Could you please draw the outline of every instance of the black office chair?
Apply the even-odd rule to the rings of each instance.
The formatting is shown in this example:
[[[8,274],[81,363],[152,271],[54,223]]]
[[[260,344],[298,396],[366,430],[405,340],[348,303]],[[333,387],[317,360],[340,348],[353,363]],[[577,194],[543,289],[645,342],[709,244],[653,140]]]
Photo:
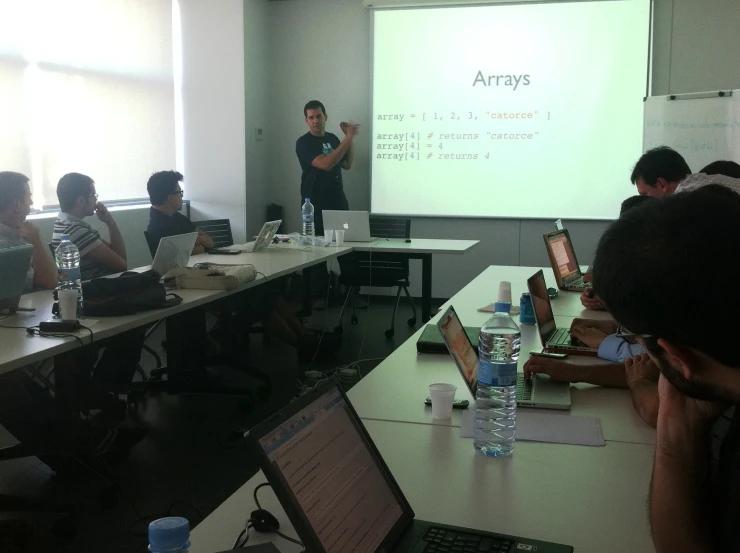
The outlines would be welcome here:
[[[348,303],[352,300],[352,324],[357,324],[358,320],[355,307],[355,298],[360,286],[387,287],[398,287],[389,330],[384,331],[386,338],[392,338],[395,333],[395,317],[402,290],[411,303],[413,316],[406,321],[409,327],[415,326],[417,322],[416,308],[409,292],[409,260],[403,254],[391,253],[356,252],[339,258],[341,273],[339,281],[349,288],[339,317],[339,321],[334,331],[339,334],[343,333],[342,319]],[[410,238],[410,218],[385,217],[370,215],[370,233],[375,238],[396,238],[405,239]]]
[[[234,244],[231,226],[229,219],[215,219],[217,220],[195,221],[194,223],[196,227],[206,233],[214,242],[214,248],[219,248],[232,246]]]

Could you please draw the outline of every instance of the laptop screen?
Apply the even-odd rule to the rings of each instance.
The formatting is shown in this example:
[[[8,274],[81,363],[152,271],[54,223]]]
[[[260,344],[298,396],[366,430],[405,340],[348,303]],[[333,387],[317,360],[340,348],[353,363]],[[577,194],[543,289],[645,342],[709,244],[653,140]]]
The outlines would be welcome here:
[[[543,346],[547,343],[547,338],[556,327],[551,305],[547,292],[547,287],[542,269],[541,269],[531,277],[527,281],[529,291],[532,301],[538,328]]]
[[[553,269],[559,273],[561,279],[566,279],[573,275],[581,276],[580,270],[567,231],[550,233],[547,238],[548,247],[551,253],[551,258],[553,261]]]
[[[447,347],[450,353],[453,357],[472,395],[475,397],[478,379],[478,357],[473,346],[462,325],[460,320],[452,306],[450,306],[440,319],[437,325]]]
[[[335,385],[315,400],[258,439],[258,443],[301,516],[316,536],[324,550],[331,553],[362,552],[376,552],[404,515],[404,504],[394,491],[386,477],[386,468],[377,459],[354,420],[355,415]]]

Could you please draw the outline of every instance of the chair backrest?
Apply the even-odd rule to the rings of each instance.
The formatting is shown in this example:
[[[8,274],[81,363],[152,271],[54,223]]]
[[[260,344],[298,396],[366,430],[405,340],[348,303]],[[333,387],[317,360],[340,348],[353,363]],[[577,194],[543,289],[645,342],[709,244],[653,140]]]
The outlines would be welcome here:
[[[154,241],[153,237],[149,235],[148,231],[144,231],[144,235],[153,260],[156,253],[156,251],[158,247],[158,243]]]
[[[209,235],[213,241],[215,248],[227,247],[233,245],[233,238],[232,231],[229,219],[215,219],[217,220],[193,221],[197,228]]]
[[[383,238],[410,238],[410,231],[411,221],[409,218],[386,216],[373,215],[371,214],[369,218],[370,222],[370,233],[372,237]]]

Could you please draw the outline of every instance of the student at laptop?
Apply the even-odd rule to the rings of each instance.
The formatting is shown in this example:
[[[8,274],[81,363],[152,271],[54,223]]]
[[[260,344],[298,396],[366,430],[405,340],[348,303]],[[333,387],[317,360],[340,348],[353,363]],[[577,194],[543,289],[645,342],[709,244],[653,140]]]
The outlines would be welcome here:
[[[740,196],[720,187],[705,187],[700,190],[678,195],[647,205],[613,224],[601,239],[595,258],[594,286],[614,316],[641,341],[660,370],[656,447],[650,498],[650,514],[652,533],[657,553],[740,551],[740,414],[740,351],[737,347],[737,325],[733,321],[740,308],[740,296],[736,292],[740,263]],[[713,280],[710,286],[702,282],[701,268],[712,266]]]
[[[0,248],[4,248],[27,244],[31,244],[33,248],[32,260],[26,278],[26,292],[31,292],[35,288],[54,289],[57,284],[57,269],[46,244],[42,242],[39,230],[36,226],[26,220],[32,206],[32,195],[28,177],[19,173],[10,171],[1,171],[0,176]]]
[[[87,280],[127,270],[126,250],[123,238],[112,215],[102,202],[98,202],[95,184],[91,177],[78,173],[68,173],[58,181],[57,194],[61,210],[54,224],[52,248],[56,249],[60,243],[62,235],[69,235],[71,240],[77,247],[81,256],[81,279]],[[122,411],[117,406],[118,402],[116,396],[127,392],[138,365],[145,334],[144,329],[135,329],[103,342],[104,352],[96,364],[91,387],[91,407]],[[83,219],[94,214],[108,227],[110,242],[104,240],[98,231],[93,228]]]
[[[147,190],[151,201],[150,218],[147,230],[150,240],[154,243],[158,244],[161,238],[175,235],[198,232],[198,236],[193,251],[193,255],[201,253],[214,247],[213,239],[204,232],[196,227],[194,223],[180,213],[183,206],[183,190],[180,184],[183,179],[183,174],[171,170],[154,173],[147,182]]]
[[[54,231],[52,239],[52,247],[55,251],[61,241],[61,237],[66,234],[79,250],[81,258],[80,268],[82,281],[110,274],[121,272],[127,270],[126,250],[123,238],[114,218],[102,202],[98,202],[95,184],[91,177],[78,173],[68,173],[58,181],[57,194],[61,210],[54,224]],[[110,241],[105,241],[97,230],[93,229],[83,218],[94,215],[108,227]]]

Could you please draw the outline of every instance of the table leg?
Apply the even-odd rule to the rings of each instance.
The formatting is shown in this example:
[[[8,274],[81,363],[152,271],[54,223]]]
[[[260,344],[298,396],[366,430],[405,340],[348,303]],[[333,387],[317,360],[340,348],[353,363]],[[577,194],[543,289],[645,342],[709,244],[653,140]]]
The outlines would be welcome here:
[[[312,313],[312,304],[313,300],[312,289],[312,271],[313,267],[309,267],[302,270],[303,287],[303,306],[302,315],[306,317],[310,316]]]
[[[167,370],[168,392],[175,393],[182,390],[192,371],[205,368],[207,340],[205,313],[200,307],[182,312],[167,319],[166,324],[167,359]]]
[[[424,254],[422,257],[422,322],[425,323],[431,319],[432,279],[432,254]]]

